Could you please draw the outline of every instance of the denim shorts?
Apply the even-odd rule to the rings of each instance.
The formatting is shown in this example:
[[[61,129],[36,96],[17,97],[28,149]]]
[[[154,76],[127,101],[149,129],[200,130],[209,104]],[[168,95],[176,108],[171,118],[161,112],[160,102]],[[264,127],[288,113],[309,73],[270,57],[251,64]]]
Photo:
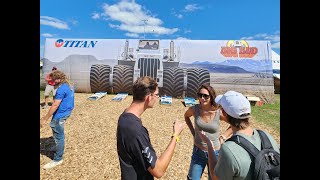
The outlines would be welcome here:
[[[196,146],[194,145],[192,154],[190,166],[189,168],[188,179],[197,179],[197,180],[201,179],[203,172],[208,163],[208,152],[202,150]],[[219,151],[220,150],[215,150],[215,154],[218,159]],[[208,179],[211,179],[209,171],[208,172]]]

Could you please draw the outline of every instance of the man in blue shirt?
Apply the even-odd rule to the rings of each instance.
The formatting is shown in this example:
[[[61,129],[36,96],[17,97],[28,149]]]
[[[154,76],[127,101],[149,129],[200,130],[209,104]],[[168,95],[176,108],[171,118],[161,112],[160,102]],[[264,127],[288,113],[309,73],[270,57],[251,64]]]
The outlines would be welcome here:
[[[58,87],[53,103],[51,107],[46,115],[40,119],[40,127],[43,127],[44,125],[49,123],[49,119],[52,115],[51,123],[50,121],[50,126],[52,130],[53,136],[55,143],[55,151],[53,160],[47,164],[42,167],[45,169],[49,169],[54,167],[62,163],[63,161],[64,148],[65,144],[64,139],[65,139],[64,132],[64,126],[65,122],[70,116],[74,107],[74,87],[67,78],[65,74],[61,71],[56,70],[50,74],[50,77],[55,83]]]

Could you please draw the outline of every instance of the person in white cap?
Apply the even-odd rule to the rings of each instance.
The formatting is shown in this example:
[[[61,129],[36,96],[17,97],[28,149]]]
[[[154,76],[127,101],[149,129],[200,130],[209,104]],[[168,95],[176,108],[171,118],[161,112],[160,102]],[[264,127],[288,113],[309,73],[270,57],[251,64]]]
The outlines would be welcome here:
[[[222,145],[220,149],[218,158],[212,155],[213,149],[211,145],[211,142],[208,138],[204,133],[198,133],[201,139],[208,144],[209,164],[209,171],[211,176],[213,180],[219,179],[220,180],[231,180],[253,179],[253,171],[254,165],[252,165],[252,161],[248,152],[236,143],[232,141],[227,141]],[[226,122],[229,123],[233,132],[233,136],[238,135],[243,137],[248,140],[259,150],[261,150],[261,140],[259,134],[256,129],[251,127],[249,122],[251,115],[251,108],[250,103],[246,97],[240,93],[233,91],[227,91],[224,95],[220,95],[215,98],[215,102],[221,105],[221,110],[222,114],[226,117]],[[280,153],[280,151],[277,143],[272,136],[268,133],[264,131],[271,143],[273,148],[276,152]]]

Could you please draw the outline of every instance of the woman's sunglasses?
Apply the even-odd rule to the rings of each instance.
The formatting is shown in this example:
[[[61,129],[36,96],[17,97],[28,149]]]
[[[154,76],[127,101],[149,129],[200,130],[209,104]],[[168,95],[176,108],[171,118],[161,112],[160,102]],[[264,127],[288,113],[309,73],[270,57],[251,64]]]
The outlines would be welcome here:
[[[197,94],[199,98],[204,97],[205,99],[209,99],[210,95],[206,94],[198,93]]]

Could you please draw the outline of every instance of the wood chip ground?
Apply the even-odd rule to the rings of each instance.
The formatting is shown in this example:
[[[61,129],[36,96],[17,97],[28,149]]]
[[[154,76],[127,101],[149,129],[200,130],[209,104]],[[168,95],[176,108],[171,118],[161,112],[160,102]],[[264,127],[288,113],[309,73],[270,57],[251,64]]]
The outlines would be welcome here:
[[[117,121],[119,116],[132,101],[132,96],[129,95],[126,99],[120,102],[116,102],[111,100],[115,95],[107,95],[97,101],[91,101],[86,99],[93,94],[79,93],[75,93],[75,108],[72,114],[65,124],[65,147],[64,162],[60,165],[54,168],[47,170],[42,169],[42,166],[50,161],[53,157],[53,153],[46,150],[53,144],[51,128],[48,125],[40,130],[40,180],[120,180],[120,170],[116,147],[116,135]],[[172,132],[172,124],[175,119],[184,120],[183,115],[187,108],[183,106],[180,99],[173,99],[173,105],[162,105],[158,104],[152,109],[148,109],[142,116],[143,125],[148,129],[151,140],[158,157],[164,152],[170,140]],[[165,174],[161,179],[166,180],[175,180],[186,179],[190,163],[193,144],[192,136],[187,126],[186,126],[181,135],[170,164]],[[251,121],[253,127],[264,129],[275,137],[276,141],[280,144],[280,135],[274,130],[265,125],[256,122],[253,118]],[[226,122],[221,122],[221,132],[228,128]],[[40,117],[44,116],[48,111],[48,109],[40,109]],[[201,180],[207,179],[208,175],[206,169]]]

